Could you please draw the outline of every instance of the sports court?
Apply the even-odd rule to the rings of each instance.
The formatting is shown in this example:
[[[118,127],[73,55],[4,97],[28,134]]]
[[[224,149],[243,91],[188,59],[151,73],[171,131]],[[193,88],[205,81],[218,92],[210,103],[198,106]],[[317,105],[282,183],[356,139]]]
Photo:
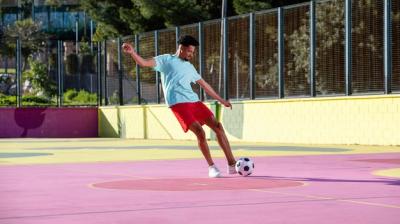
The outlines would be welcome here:
[[[400,0],[287,0],[157,1],[141,0],[121,1],[99,0],[1,0],[0,5],[0,224],[315,224],[399,224],[400,217]],[[182,131],[182,118],[171,112],[171,107],[180,103],[204,103],[202,108],[210,114],[189,124],[189,134]],[[225,154],[232,166],[240,158],[250,158],[256,167],[250,176],[228,175]],[[206,114],[195,108],[186,114],[199,116]],[[208,156],[205,140],[210,144],[212,159]],[[213,166],[212,158],[223,174],[220,179],[218,170]],[[228,141],[232,147],[233,159],[227,146]],[[187,113],[189,107],[180,110]]]
[[[0,205],[0,223],[9,224],[34,224],[66,223],[70,224],[109,223],[238,223],[244,222],[259,223],[398,223],[400,216],[400,147],[389,146],[303,145],[250,143],[233,143],[232,148],[236,157],[245,156],[252,158],[256,165],[254,173],[250,176],[228,175],[223,172],[223,178],[208,178],[206,165],[194,141],[140,140],[128,140],[99,138],[93,139],[4,139],[0,141],[0,192],[2,199]],[[222,152],[215,142],[210,142],[212,153],[221,169],[226,167]]]

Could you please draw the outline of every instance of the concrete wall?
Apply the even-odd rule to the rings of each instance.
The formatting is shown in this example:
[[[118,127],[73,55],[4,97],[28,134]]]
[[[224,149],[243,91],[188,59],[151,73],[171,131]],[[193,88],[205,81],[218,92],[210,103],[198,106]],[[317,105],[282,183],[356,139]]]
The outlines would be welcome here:
[[[48,108],[44,107],[42,108],[0,108],[0,138],[36,137],[57,138],[73,138],[94,137],[98,137],[98,121],[97,108]]]
[[[170,109],[164,105],[144,105],[140,106],[125,106],[99,107],[99,137],[115,137],[141,139],[173,139],[192,140],[196,139],[194,134],[189,131],[188,133],[184,133],[180,125]],[[207,126],[205,129],[207,138],[211,138],[210,130]]]
[[[223,109],[221,115],[221,120],[231,140],[259,141],[289,143],[322,144],[353,144],[376,145],[400,145],[400,95],[383,96],[339,97],[260,101],[254,101],[242,102],[234,105],[234,110],[230,111]]]
[[[223,124],[229,139],[236,141],[250,141],[288,143],[321,144],[355,144],[378,145],[400,145],[400,95],[365,96],[310,98],[302,98],[278,100],[260,100],[233,102],[233,110],[222,108],[213,108],[214,113],[219,110],[220,120]],[[111,131],[100,131],[100,136],[104,137],[111,136],[120,136],[126,138],[171,139],[196,139],[192,133],[185,134],[171,111],[165,105],[145,105],[147,106],[100,107],[99,114],[108,114],[100,117],[100,127],[108,126],[113,127]],[[213,138],[210,129],[206,128],[207,138]]]

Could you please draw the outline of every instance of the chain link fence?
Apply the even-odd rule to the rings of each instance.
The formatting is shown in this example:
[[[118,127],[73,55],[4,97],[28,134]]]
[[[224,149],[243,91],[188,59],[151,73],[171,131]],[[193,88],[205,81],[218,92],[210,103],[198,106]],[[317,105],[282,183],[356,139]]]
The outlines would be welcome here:
[[[164,95],[161,86],[160,75],[151,68],[139,68],[129,55],[124,54],[121,49],[122,42],[130,42],[144,59],[163,54],[175,54],[178,36],[187,34],[196,37],[201,43],[191,61],[203,78],[222,96],[228,99],[235,100],[354,95],[400,92],[400,1],[356,0],[347,5],[345,0],[327,0],[306,3],[226,18],[226,20],[212,20],[184,26],[149,32],[107,41],[102,43],[46,41],[39,50],[32,51],[28,56],[24,52],[24,43],[13,40],[2,40],[2,50],[0,56],[0,106],[30,106],[29,98],[40,97],[44,100],[39,105],[52,106],[111,105],[164,103]],[[198,85],[194,84],[193,89],[205,101],[212,100]],[[33,78],[38,74],[43,76],[42,84]],[[350,17],[346,18],[346,11],[351,12]],[[346,52],[350,52],[350,59],[346,56]],[[351,32],[346,32],[347,27]]]

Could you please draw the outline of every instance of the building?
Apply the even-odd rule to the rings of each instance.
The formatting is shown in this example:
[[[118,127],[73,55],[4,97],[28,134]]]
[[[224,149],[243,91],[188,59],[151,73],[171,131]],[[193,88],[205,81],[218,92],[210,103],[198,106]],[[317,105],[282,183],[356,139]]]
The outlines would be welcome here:
[[[50,34],[52,39],[63,40],[86,40],[86,41],[90,40],[95,28],[93,21],[84,12],[79,9],[79,0],[32,0],[32,2],[27,4],[22,4],[20,0],[0,0],[0,26],[5,27],[11,25],[17,20],[30,17],[35,21],[39,22],[42,26],[43,31]]]

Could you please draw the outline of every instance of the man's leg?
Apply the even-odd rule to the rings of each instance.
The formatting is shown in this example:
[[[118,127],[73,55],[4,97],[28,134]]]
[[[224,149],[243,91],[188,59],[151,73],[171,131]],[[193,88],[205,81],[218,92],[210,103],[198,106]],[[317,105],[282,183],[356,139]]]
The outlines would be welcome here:
[[[209,126],[216,134],[218,142],[224,153],[229,165],[231,166],[235,164],[236,162],[235,158],[234,157],[228,140],[225,134],[222,124],[215,119],[215,117],[211,117],[205,121],[207,126]]]
[[[209,166],[210,166],[214,165],[207,142],[205,133],[202,127],[198,122],[195,122],[190,125],[189,130],[191,130],[196,136],[198,141],[198,145]]]

